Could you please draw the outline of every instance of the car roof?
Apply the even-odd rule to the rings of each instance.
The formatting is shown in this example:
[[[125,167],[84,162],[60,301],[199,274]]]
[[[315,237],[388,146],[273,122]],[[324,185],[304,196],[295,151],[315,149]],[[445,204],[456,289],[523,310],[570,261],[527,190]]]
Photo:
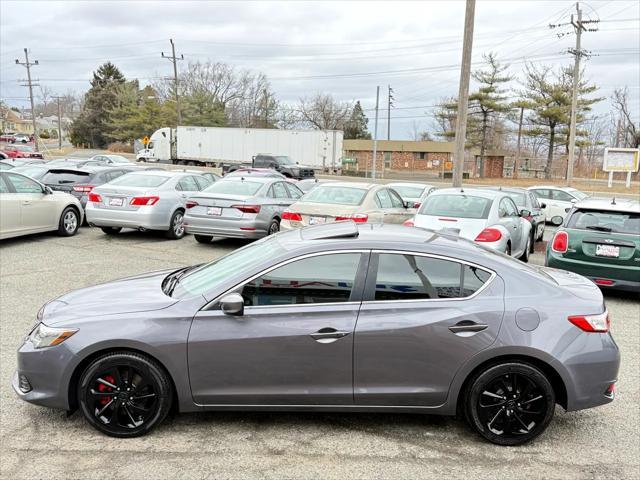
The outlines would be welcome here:
[[[636,200],[624,198],[617,198],[614,197],[610,198],[589,198],[579,202],[575,203],[575,209],[585,209],[602,210],[622,212],[640,213],[640,203]]]
[[[533,189],[553,189],[565,191],[579,191],[579,190],[572,187],[561,186],[553,185],[537,185],[533,186],[526,188],[530,190]]]
[[[188,172],[179,171],[173,170],[135,170],[128,173],[131,175],[147,175],[164,176],[169,178],[181,176],[191,176],[199,174]]]
[[[489,199],[493,199],[497,198],[501,196],[507,196],[504,193],[497,190],[493,190],[480,188],[446,188],[437,190],[430,194],[430,196],[437,196],[445,194],[451,195],[452,194],[466,195],[480,197]]]
[[[249,182],[258,183],[281,182],[285,180],[283,178],[275,177],[247,177],[247,178],[240,176],[233,176],[231,177],[223,177],[221,181],[216,182],[216,184],[223,181],[228,182],[251,181]]]
[[[385,185],[393,187],[396,186],[419,187],[430,187],[434,185],[418,182],[392,182]]]
[[[333,182],[328,182],[321,185],[322,187],[333,188],[340,187],[357,188],[361,189],[368,190],[372,189],[376,187],[383,187],[387,185],[385,185],[372,183],[358,182],[338,181]]]
[[[528,192],[528,189],[519,187],[513,187],[491,186],[486,186],[484,187],[478,187],[480,188],[488,190],[492,190],[506,192],[519,193],[523,193]]]

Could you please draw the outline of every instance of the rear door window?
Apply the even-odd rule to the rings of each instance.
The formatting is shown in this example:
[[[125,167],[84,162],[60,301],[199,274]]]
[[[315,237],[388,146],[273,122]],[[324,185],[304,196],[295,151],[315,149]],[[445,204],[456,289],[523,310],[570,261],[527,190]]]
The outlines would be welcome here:
[[[210,186],[213,182],[207,177],[203,176],[197,176],[195,177],[194,178],[197,183],[200,191]]]
[[[16,193],[43,193],[43,190],[40,184],[29,178],[19,175],[7,173],[7,177],[8,181],[12,184]]]
[[[188,176],[181,179],[177,184],[176,189],[182,191],[200,191],[199,187],[194,177],[192,176]]]
[[[286,184],[286,188],[287,188],[290,194],[291,198],[296,199],[298,199],[302,197],[304,193],[295,185],[291,184]]]
[[[393,208],[393,206],[391,198],[387,189],[383,189],[376,193],[376,198],[377,202],[376,203],[382,208]]]
[[[277,182],[272,185],[272,189],[274,198],[282,199],[286,199],[290,198],[287,190],[285,186],[282,182]]]

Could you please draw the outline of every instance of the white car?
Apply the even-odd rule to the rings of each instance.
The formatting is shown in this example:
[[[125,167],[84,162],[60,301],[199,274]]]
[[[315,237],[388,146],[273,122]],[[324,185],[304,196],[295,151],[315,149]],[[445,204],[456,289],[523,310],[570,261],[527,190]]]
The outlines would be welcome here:
[[[389,183],[387,186],[394,189],[408,205],[409,208],[418,208],[427,196],[436,190],[435,186],[429,184],[405,182],[399,182],[395,183]]]
[[[96,155],[88,159],[89,162],[97,162],[101,165],[111,166],[114,165],[125,165],[133,163],[125,157],[120,155],[115,155],[109,154],[105,155],[101,154],[100,155]]]
[[[494,190],[449,188],[434,191],[424,201],[414,218],[404,223],[407,225],[455,234],[506,254],[527,262],[530,254],[532,239],[531,232],[532,224],[525,218],[531,214],[526,210],[519,211],[515,203],[508,193]]]
[[[574,188],[554,186],[532,186],[527,189],[532,191],[540,201],[547,205],[542,209],[545,214],[546,221],[558,226],[562,224],[568,213],[575,203],[589,197],[589,195]]]
[[[62,236],[71,236],[76,234],[83,220],[83,210],[78,200],[72,195],[61,192],[55,192],[38,181],[21,174],[5,170],[0,173],[0,239],[4,239],[24,235],[44,232],[55,231]]]

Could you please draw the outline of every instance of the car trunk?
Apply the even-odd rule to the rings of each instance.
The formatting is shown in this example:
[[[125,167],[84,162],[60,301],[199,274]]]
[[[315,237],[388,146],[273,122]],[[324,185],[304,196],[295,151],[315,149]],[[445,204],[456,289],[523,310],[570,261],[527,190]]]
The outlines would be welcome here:
[[[351,215],[357,213],[361,209],[361,205],[346,205],[338,204],[312,203],[299,202],[295,206],[292,212],[300,214],[302,218],[302,222],[291,221],[298,226],[304,226],[328,223],[335,221],[336,217]]]
[[[604,309],[604,302],[602,294],[599,288],[589,279],[579,274],[569,271],[546,267],[532,267],[540,270],[543,274],[549,277],[560,287],[578,297],[585,300],[589,300],[593,301],[594,309],[595,307]],[[599,312],[590,312],[593,313],[601,313]]]
[[[228,194],[200,194],[189,197],[189,201],[193,201],[198,204],[188,209],[188,215],[193,217],[230,220],[236,219],[240,219],[249,215],[255,215],[255,213],[246,213],[239,209],[231,206],[242,205],[251,205],[258,202],[251,202],[256,198],[251,196]]]
[[[483,231],[487,223],[487,219],[455,218],[442,216],[420,215],[416,215],[414,222],[416,227],[426,228],[438,231],[445,230],[455,232],[461,237],[468,239],[473,240]]]
[[[139,209],[140,205],[131,205],[132,198],[141,197],[158,196],[157,191],[148,187],[117,186],[105,184],[94,190],[101,198],[100,202],[93,203],[103,209],[123,211],[135,211]]]
[[[570,229],[565,229],[568,236],[568,247],[567,252],[563,254],[563,258],[599,263],[599,264],[615,266],[638,266],[637,258],[640,257],[640,235],[624,234],[605,232],[601,232],[594,230]]]

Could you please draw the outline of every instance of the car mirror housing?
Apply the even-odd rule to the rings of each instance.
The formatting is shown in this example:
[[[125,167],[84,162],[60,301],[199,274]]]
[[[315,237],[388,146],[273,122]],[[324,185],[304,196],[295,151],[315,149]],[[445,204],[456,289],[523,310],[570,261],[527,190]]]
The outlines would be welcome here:
[[[520,216],[523,217],[529,217],[531,216],[531,212],[529,210],[523,209],[520,212]]]
[[[540,208],[542,209],[546,208],[547,204],[546,206],[546,203],[540,203]]]
[[[236,293],[229,293],[220,299],[220,305],[221,309],[225,314],[239,316],[243,315],[244,311],[244,300],[240,294]]]
[[[53,190],[48,186],[45,186],[44,188],[44,192],[43,192],[45,195],[49,195],[53,194]]]

